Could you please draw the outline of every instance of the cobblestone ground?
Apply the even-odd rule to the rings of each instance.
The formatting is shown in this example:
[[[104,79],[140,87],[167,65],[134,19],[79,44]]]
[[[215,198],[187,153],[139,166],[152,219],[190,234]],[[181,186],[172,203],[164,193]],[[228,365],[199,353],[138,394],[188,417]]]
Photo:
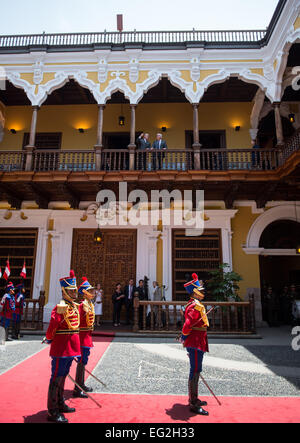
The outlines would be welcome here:
[[[205,355],[202,374],[218,396],[300,396],[300,351],[294,351],[291,346],[292,337],[289,328],[283,330],[276,330],[267,329],[262,332],[262,340],[246,339],[210,339],[210,353]],[[103,381],[109,388],[105,388],[89,376],[86,383],[93,388],[94,392],[103,393],[129,393],[136,394],[187,395],[187,381],[189,366],[186,351],[171,338],[158,338],[116,337],[110,345],[94,370],[94,374]],[[0,375],[4,372],[43,349],[46,345],[41,345],[41,337],[25,336],[19,341],[10,341],[0,352]],[[199,395],[209,395],[206,387],[199,383]]]

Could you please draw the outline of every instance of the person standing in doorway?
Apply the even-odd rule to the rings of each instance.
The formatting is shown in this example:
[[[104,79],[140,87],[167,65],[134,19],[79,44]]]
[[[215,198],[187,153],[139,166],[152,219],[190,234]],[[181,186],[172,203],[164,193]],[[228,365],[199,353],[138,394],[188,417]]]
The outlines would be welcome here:
[[[131,278],[128,283],[128,285],[126,285],[124,289],[126,314],[126,324],[129,325],[133,320],[133,306],[134,294],[136,290],[136,288],[134,284],[134,279]]]
[[[120,326],[120,317],[122,305],[125,298],[125,296],[121,288],[121,283],[117,283],[115,291],[113,295],[112,294],[113,312],[113,325],[116,327]]]
[[[99,327],[100,325],[100,321],[101,317],[103,314],[103,298],[104,292],[101,288],[101,287],[100,283],[98,283],[95,290],[95,302],[94,300],[95,306],[95,316],[96,320],[95,322],[95,326]]]

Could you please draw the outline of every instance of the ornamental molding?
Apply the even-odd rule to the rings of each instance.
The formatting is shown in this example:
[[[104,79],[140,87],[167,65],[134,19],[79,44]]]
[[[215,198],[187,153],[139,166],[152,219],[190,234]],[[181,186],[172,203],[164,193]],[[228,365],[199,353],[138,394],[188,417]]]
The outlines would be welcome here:
[[[263,214],[258,217],[252,225],[248,233],[246,244],[244,246],[243,250],[257,250],[262,249],[259,245],[260,239],[262,234],[267,227],[268,226],[275,221],[282,220],[289,220],[299,222],[300,220],[300,206],[299,202],[296,203],[279,205],[267,210]]]

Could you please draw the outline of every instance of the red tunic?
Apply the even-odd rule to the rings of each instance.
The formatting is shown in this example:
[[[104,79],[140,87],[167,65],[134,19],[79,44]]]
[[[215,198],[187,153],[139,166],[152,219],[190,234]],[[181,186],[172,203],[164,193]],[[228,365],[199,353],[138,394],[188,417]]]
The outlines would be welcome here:
[[[93,304],[86,299],[79,307],[80,319],[80,343],[81,347],[85,347],[90,348],[94,347],[92,339],[92,334],[94,327],[95,316]]]
[[[193,300],[185,309],[185,321],[182,332],[183,335],[187,336],[184,345],[187,349],[188,347],[198,349],[204,352],[209,352],[208,342],[207,337],[207,325],[205,319],[206,315],[203,315],[199,309],[202,305],[197,301]],[[192,329],[194,328],[199,328],[204,330]]]
[[[67,303],[63,309],[61,309],[60,304],[53,309],[49,326],[46,335],[47,340],[52,340],[50,351],[50,357],[80,357],[81,355],[79,332],[79,312],[78,308],[75,304]]]
[[[5,294],[2,299],[1,302],[2,307],[3,305],[3,309],[0,315],[6,319],[7,319],[11,320],[15,311],[15,302],[14,295],[9,294]]]

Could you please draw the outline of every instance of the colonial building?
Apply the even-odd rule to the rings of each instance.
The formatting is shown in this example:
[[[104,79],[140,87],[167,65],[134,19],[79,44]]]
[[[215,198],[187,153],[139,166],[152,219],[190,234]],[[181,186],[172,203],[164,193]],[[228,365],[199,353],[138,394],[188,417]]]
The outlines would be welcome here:
[[[45,321],[60,298],[59,278],[65,277],[72,267],[79,278],[85,275],[94,283],[101,283],[105,291],[104,314],[106,319],[111,319],[111,296],[115,283],[147,277],[166,287],[165,295],[168,300],[181,300],[186,297],[182,288],[187,273],[196,272],[204,279],[223,262],[242,276],[240,295],[246,299],[250,293],[255,293],[259,312],[263,285],[270,284],[279,289],[286,283],[300,284],[300,260],[296,250],[299,242],[300,200],[299,154],[300,141],[300,0],[280,0],[267,30],[236,31],[108,32],[103,33],[0,36],[0,267],[4,267],[9,255],[12,281],[17,281],[25,258],[28,273],[27,288],[33,298],[38,298],[41,290],[46,294]],[[204,233],[200,236],[187,236],[184,227],[171,220],[166,224],[161,217],[156,225],[130,225],[119,220],[117,225],[100,226],[103,238],[101,245],[94,242],[94,234],[99,224],[96,218],[98,191],[112,190],[120,203],[119,183],[126,183],[128,194],[135,190],[145,191],[150,200],[152,190],[193,191],[194,203],[186,219],[194,215],[196,190],[204,190]],[[168,151],[141,151],[136,144],[141,131],[149,133],[151,146],[159,132],[168,145]],[[1,279],[1,291],[5,282]]]

